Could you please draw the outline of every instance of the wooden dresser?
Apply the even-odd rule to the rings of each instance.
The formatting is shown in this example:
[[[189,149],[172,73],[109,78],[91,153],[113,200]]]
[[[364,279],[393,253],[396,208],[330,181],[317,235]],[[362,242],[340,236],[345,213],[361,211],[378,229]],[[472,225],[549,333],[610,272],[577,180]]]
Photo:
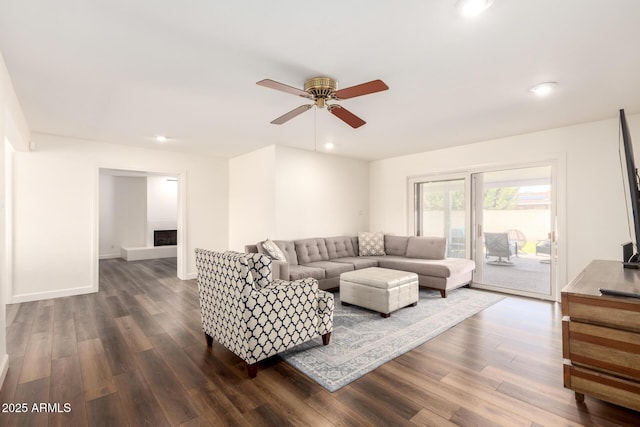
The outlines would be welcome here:
[[[599,288],[607,288],[630,292],[640,292],[640,270],[624,269],[621,262],[611,261],[595,260],[568,285],[562,291],[564,382],[564,386],[574,391],[577,402],[583,401],[585,394],[635,410],[640,410],[640,299],[636,298],[600,295]]]

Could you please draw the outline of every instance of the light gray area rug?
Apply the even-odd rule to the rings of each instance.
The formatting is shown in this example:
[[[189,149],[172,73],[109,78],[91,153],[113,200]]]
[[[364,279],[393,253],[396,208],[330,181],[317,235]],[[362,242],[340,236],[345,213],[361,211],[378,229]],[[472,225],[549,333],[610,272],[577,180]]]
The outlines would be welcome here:
[[[437,291],[420,289],[420,299],[417,306],[403,308],[392,313],[390,317],[385,319],[375,312],[354,306],[341,306],[339,299],[339,293],[335,293],[334,329],[329,346],[323,346],[319,338],[300,345],[280,355],[285,361],[304,373],[332,393],[390,360],[416,347],[504,298],[498,294],[465,288],[449,291],[447,298],[443,299]]]

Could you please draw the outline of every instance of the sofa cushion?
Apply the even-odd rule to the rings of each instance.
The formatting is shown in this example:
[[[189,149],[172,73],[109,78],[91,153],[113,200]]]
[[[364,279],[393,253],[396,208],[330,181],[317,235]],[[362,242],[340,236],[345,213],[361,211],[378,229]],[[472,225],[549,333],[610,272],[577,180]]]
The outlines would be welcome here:
[[[382,232],[358,232],[359,251],[359,255],[362,256],[381,255],[385,255],[384,242],[384,236]]]
[[[337,237],[324,238],[327,249],[329,259],[331,260],[335,258],[349,257],[353,257],[357,256],[357,255],[353,247],[351,237],[347,236],[341,236]]]
[[[319,280],[325,279],[325,270],[321,268],[318,268],[300,265],[289,265],[289,280],[300,280],[306,278],[313,278]]]
[[[328,279],[336,277],[339,277],[341,273],[354,270],[354,266],[351,264],[329,261],[317,261],[303,265],[307,267],[320,268],[324,270],[325,274],[324,278]]]
[[[282,251],[271,239],[266,239],[261,245],[264,250],[269,257],[274,260],[282,261],[286,261],[286,257]]]
[[[386,255],[405,256],[406,254],[407,246],[409,238],[408,236],[402,236],[384,235],[384,248]]]
[[[344,257],[340,258],[331,259],[332,262],[346,263],[354,266],[355,270],[371,267],[378,267],[378,262],[376,259],[364,257]]]
[[[420,275],[445,278],[462,274],[475,270],[475,262],[467,259],[455,258],[449,258],[442,260],[412,259],[408,259],[380,257],[379,262],[380,267],[412,272],[414,272]]]
[[[307,239],[303,239],[294,241],[298,262],[301,266],[309,263],[317,261],[328,261],[329,258],[327,249],[324,238],[311,238]]]
[[[445,258],[446,248],[446,239],[443,237],[433,237],[409,237],[406,252],[406,256],[410,258],[419,258],[435,260],[442,260]]]
[[[274,243],[280,248],[283,253],[285,257],[287,262],[291,265],[297,265],[299,264],[297,256],[295,249],[294,241],[284,240],[274,240]]]

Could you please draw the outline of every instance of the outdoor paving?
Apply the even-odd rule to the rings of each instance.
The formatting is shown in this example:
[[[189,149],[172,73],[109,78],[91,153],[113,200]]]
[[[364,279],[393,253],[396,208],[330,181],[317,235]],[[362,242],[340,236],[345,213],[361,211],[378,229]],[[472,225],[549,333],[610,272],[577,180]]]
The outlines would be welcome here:
[[[501,265],[491,262],[494,258],[490,258],[488,263],[486,258],[483,267],[483,284],[504,288],[538,293],[546,295],[550,295],[550,265],[548,256],[538,256],[527,254],[518,254],[520,255],[510,257],[511,264],[507,265]]]

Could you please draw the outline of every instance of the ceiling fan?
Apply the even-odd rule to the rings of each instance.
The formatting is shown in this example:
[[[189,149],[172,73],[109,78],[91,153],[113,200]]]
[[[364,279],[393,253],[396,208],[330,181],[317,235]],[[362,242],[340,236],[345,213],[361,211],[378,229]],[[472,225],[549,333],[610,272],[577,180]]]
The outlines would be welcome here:
[[[326,107],[329,112],[340,119],[353,128],[357,128],[365,124],[366,122],[343,107],[338,104],[327,104],[327,101],[337,101],[356,97],[387,90],[388,86],[380,79],[338,90],[337,80],[327,77],[314,77],[305,81],[304,90],[300,89],[268,79],[261,80],[256,83],[258,85],[297,95],[304,98],[310,99],[313,103],[299,106],[270,122],[273,124],[282,124],[310,109],[315,105],[319,108]]]

